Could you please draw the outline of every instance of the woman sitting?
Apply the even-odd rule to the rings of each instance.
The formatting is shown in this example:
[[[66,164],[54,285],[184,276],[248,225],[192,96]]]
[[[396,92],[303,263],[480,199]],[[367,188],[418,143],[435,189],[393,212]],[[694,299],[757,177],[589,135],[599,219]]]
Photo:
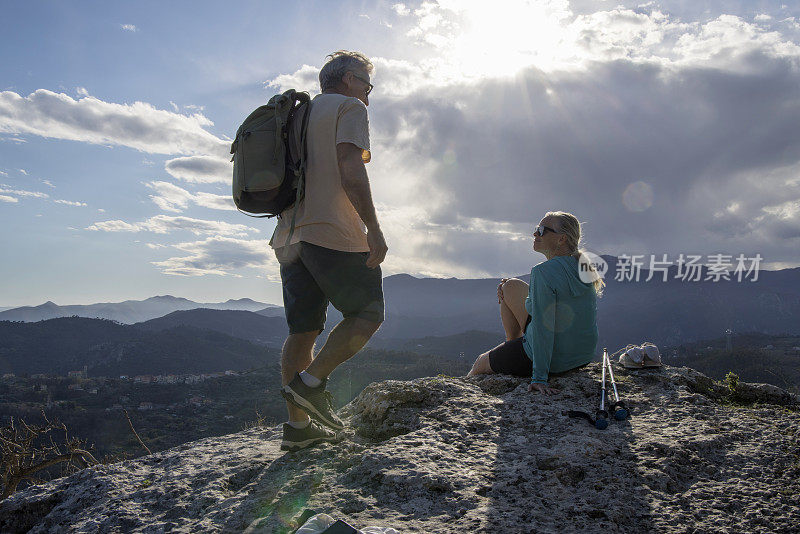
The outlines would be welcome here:
[[[476,360],[469,375],[501,373],[532,378],[528,390],[548,394],[559,393],[557,389],[548,386],[549,373],[561,373],[589,363],[594,358],[598,336],[596,317],[596,298],[601,295],[604,283],[589,262],[580,263],[591,271],[582,275],[579,267],[581,231],[580,223],[574,215],[564,212],[548,212],[534,231],[533,249],[545,255],[548,260],[534,266],[530,275],[530,286],[517,278],[503,279],[498,287],[498,297],[502,322],[506,336],[506,342],[480,355]]]

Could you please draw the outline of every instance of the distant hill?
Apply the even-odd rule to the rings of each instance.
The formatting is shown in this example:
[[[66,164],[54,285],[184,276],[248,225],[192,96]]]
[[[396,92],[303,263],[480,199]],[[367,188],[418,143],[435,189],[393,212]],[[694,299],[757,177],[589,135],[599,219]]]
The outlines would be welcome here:
[[[160,331],[183,325],[220,332],[238,338],[247,340],[254,343],[276,347],[281,347],[288,333],[288,327],[282,313],[277,317],[261,315],[257,312],[230,310],[214,310],[201,308],[192,310],[176,311],[159,318],[153,319],[133,325],[138,328],[153,331]]]
[[[692,282],[676,279],[677,267],[670,267],[664,282],[659,272],[648,282],[649,269],[641,268],[639,281],[616,280],[619,262],[613,256],[602,256],[608,264],[605,294],[598,301],[599,346],[615,350],[630,343],[649,341],[665,346],[721,336],[728,327],[736,332],[755,331],[771,334],[800,334],[800,268],[775,271],[759,270],[757,281],[707,280],[709,270],[703,266],[699,272],[701,281]],[[386,319],[374,340],[416,340],[429,337],[447,337],[474,330],[495,333],[501,339],[503,334],[496,298],[496,289],[499,279],[449,279],[417,278],[404,274],[385,277]],[[0,319],[31,321],[60,314],[110,318],[128,324],[145,322],[174,312],[200,308],[248,311],[264,317],[284,318],[282,307],[269,306],[246,299],[211,305],[166,296],[115,304],[99,304],[74,308],[50,303],[35,308],[18,308],[0,313]],[[220,316],[215,320],[209,310],[206,316],[189,316],[153,324],[191,324],[210,328],[254,341],[280,338],[276,322],[263,333],[259,322],[239,328],[231,324],[232,316]],[[326,332],[341,319],[341,314],[329,306]],[[527,281],[527,274],[519,278]]]
[[[432,354],[453,360],[462,360],[471,364],[478,355],[496,346],[504,341],[504,337],[501,333],[471,330],[462,333],[446,336],[429,336],[422,338],[409,339],[389,338],[373,338],[369,343],[370,348],[386,349],[411,352],[419,354]]]
[[[736,332],[755,331],[771,334],[800,334],[800,268],[771,271],[760,270],[757,282],[731,280],[690,282],[676,279],[677,267],[669,268],[667,281],[662,281],[659,272],[648,283],[649,270],[641,269],[639,281],[616,281],[617,258],[603,255],[609,266],[604,296],[598,300],[599,345],[616,349],[631,343],[649,340],[661,345],[673,345],[722,335],[728,327]],[[406,275],[397,275],[384,279],[388,318],[377,334],[377,338],[394,338],[415,339],[430,336],[448,336],[474,330],[502,333],[496,296],[497,279],[466,280],[452,279],[419,279]],[[700,271],[700,280],[707,278],[708,270],[703,267]],[[527,274],[520,279],[529,280]]]
[[[731,351],[727,350],[725,337],[703,340],[671,347],[664,349],[664,361],[670,364],[691,367],[721,381],[729,371],[734,372],[742,381],[768,383],[800,394],[800,335],[773,335],[751,332],[732,336]]]
[[[187,374],[249,369],[278,361],[278,351],[215,331],[182,325],[159,331],[151,331],[102,319],[91,319],[74,317],[53,319],[31,323],[1,321],[0,326],[0,373],[31,374],[39,373],[65,375],[70,371],[82,370],[86,365],[89,376],[110,376],[148,374]]]
[[[202,308],[232,310],[261,311],[269,313],[270,309],[277,308],[278,312],[282,314],[282,308],[262,303],[246,298],[236,300],[232,299],[221,303],[199,303],[183,298],[168,295],[152,297],[141,301],[131,300],[115,303],[101,303],[86,305],[68,305],[60,306],[50,301],[38,306],[26,306],[0,311],[0,320],[33,322],[51,318],[78,316],[82,317],[108,319],[127,324],[132,324],[163,316],[174,311]]]

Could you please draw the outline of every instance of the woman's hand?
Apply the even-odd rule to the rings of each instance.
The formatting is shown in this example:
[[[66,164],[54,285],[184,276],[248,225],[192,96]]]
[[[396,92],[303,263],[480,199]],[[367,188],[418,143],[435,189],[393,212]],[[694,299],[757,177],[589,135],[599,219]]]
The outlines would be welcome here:
[[[544,394],[551,395],[560,393],[560,390],[555,388],[549,387],[549,384],[530,383],[528,388],[528,392],[535,392],[540,394]]]
[[[508,278],[502,278],[500,284],[499,284],[497,289],[498,303],[501,303],[503,300],[503,294],[502,287],[505,282],[509,280]]]

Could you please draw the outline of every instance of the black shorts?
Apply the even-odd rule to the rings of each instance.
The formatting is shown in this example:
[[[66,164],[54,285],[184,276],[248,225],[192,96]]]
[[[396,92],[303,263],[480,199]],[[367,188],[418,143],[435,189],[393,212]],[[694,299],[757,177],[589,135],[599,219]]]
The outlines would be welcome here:
[[[346,252],[329,249],[302,241],[275,250],[280,266],[285,312],[290,334],[324,330],[327,306],[329,302],[347,318],[356,317],[378,323],[384,320],[384,304],[381,268],[377,267],[373,269],[366,267],[367,252]]]
[[[489,351],[489,363],[493,372],[499,374],[507,374],[526,377],[531,377],[533,368],[531,359],[527,355],[524,349],[522,337],[516,339],[505,342]],[[526,330],[532,319],[529,314],[522,331]]]
[[[523,336],[515,339],[507,341],[494,348],[489,351],[489,364],[493,372],[499,374],[506,374],[530,378],[533,370],[532,361],[527,355],[523,346]]]
[[[528,356],[524,349],[523,342],[524,337],[520,337],[515,339],[505,342],[489,351],[489,365],[493,372],[497,374],[507,374],[529,378],[532,376],[533,368],[532,361]],[[564,374],[569,371],[565,371],[557,373],[549,373],[550,376],[559,376]],[[532,319],[529,314],[524,330],[529,325]],[[583,364],[574,369],[579,369],[589,364]]]

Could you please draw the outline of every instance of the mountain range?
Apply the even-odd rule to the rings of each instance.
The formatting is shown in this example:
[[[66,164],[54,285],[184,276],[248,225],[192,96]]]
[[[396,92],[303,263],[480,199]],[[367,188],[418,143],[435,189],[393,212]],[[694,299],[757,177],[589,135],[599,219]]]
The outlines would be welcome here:
[[[622,279],[614,274],[622,269],[619,259],[609,256],[602,256],[608,265],[604,295],[598,301],[599,346],[615,350],[628,344],[649,341],[666,346],[722,336],[728,328],[736,332],[760,332],[768,334],[800,334],[800,268],[773,271],[759,270],[757,281],[713,280],[707,266],[698,271],[700,281],[693,282],[681,280],[674,265],[667,272],[667,281],[662,281],[660,272],[648,282],[649,270],[641,269],[639,281]],[[386,346],[387,342],[459,335],[470,330],[495,334],[498,344],[503,338],[495,291],[500,279],[455,279],[417,278],[404,274],[385,277],[386,320],[374,338],[375,346]],[[208,305],[170,296],[160,296],[141,301],[60,307],[51,303],[35,307],[17,308],[0,313],[0,320],[37,321],[53,316],[74,315],[106,318],[129,324],[164,318],[162,324],[188,324],[227,333],[258,343],[278,346],[286,331],[279,321],[263,322],[247,314],[278,318],[283,316],[282,308],[246,299]],[[330,329],[342,316],[330,307],[326,329]],[[236,311],[240,314],[211,313],[211,309]],[[188,313],[199,308],[210,309],[206,312]],[[527,274],[518,277],[527,281]]]
[[[282,315],[282,307],[258,302],[248,298],[234,299],[219,303],[198,303],[185,298],[163,295],[141,300],[130,300],[114,303],[110,302],[85,305],[58,305],[51,301],[37,306],[26,306],[7,309],[0,311],[0,320],[32,322],[53,318],[74,316],[107,319],[126,324],[132,324],[163,316],[175,311],[202,308],[224,310],[262,311],[267,314]]]

